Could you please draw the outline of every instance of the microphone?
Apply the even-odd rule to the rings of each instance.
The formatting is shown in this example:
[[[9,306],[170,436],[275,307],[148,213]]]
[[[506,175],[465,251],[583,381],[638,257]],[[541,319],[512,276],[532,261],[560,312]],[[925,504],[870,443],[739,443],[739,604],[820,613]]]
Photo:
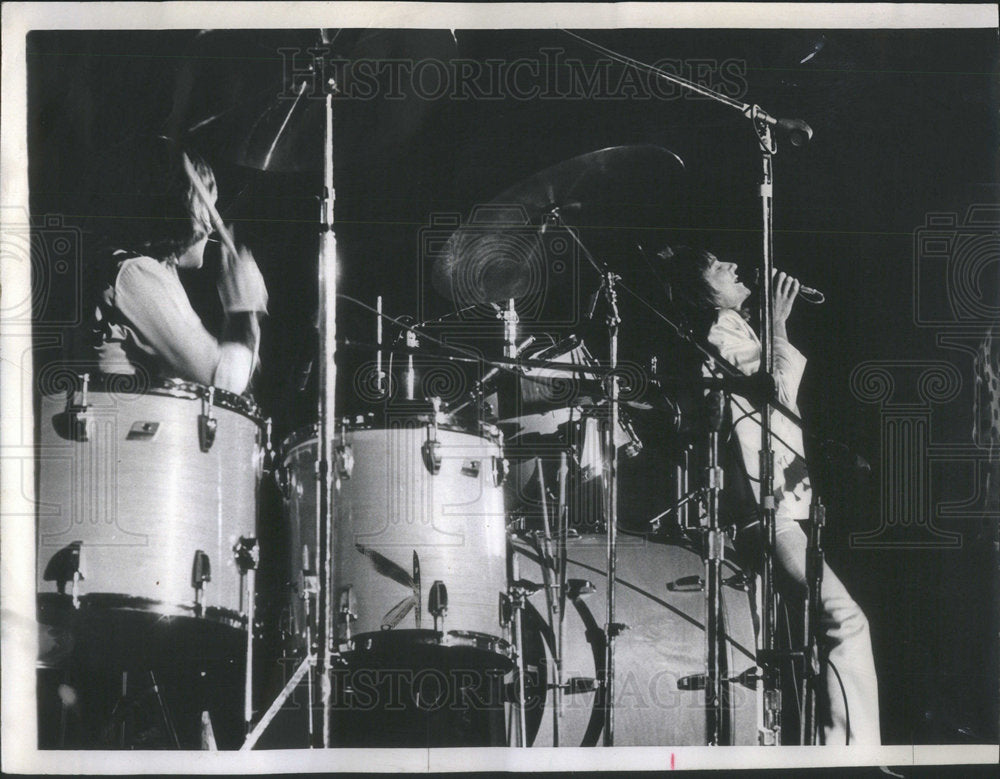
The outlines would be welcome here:
[[[798,296],[805,302],[816,305],[824,303],[826,299],[824,293],[814,288],[800,284]],[[760,268],[755,269],[754,284],[754,288],[760,289]]]
[[[776,119],[767,115],[766,120],[768,124],[775,127],[782,133],[787,136],[793,147],[803,147],[810,141],[813,135],[813,130],[806,122],[800,119]]]

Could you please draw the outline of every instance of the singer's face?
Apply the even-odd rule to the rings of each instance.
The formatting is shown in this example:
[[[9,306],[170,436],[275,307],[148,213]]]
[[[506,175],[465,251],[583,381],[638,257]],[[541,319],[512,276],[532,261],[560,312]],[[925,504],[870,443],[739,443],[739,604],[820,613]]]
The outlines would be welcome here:
[[[713,256],[710,264],[704,271],[703,276],[713,294],[715,305],[724,309],[740,309],[751,293],[750,289],[739,280],[737,273],[737,264],[730,262],[723,262]]]

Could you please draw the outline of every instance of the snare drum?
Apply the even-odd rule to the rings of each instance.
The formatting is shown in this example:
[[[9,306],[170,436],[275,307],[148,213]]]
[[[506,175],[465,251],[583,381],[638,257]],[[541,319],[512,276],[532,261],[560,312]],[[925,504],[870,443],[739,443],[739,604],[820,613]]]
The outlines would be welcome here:
[[[498,434],[485,427],[476,433],[443,424],[434,426],[425,418],[406,418],[388,427],[342,430],[335,436],[338,488],[334,495],[335,519],[333,535],[333,603],[339,647],[350,657],[412,657],[414,652],[450,649],[449,655],[483,663],[508,665],[512,651],[501,622],[499,599],[506,590],[506,530],[502,483],[505,468]],[[305,604],[311,576],[319,569],[317,516],[316,435],[314,427],[295,433],[282,446],[284,505],[291,550],[293,631],[302,637],[311,623]]]
[[[256,554],[240,541],[256,537],[258,487],[263,465],[266,433],[260,413],[251,401],[214,388],[172,380],[139,393],[118,391],[108,383],[89,384],[85,381],[74,389],[41,396],[38,486],[37,589],[42,607],[70,602],[82,612],[92,609],[200,617],[244,627],[247,596],[237,554]]]
[[[677,746],[706,744],[706,716],[704,686],[706,647],[704,564],[698,554],[687,547],[619,535],[615,621],[629,626],[615,641],[615,746]],[[606,540],[602,535],[570,539],[567,554],[568,597],[563,628],[562,713],[558,724],[560,746],[588,746],[600,743],[604,715],[598,682],[604,670],[604,625],[606,618]],[[524,614],[527,742],[535,746],[553,746],[555,706],[553,687],[556,681],[554,650],[560,630],[548,625],[544,590],[532,595]],[[754,628],[746,575],[727,561],[724,571],[724,609],[728,648],[723,657],[724,673],[731,679],[755,667]],[[757,706],[755,692],[737,682],[726,684],[729,744],[750,745],[757,744]],[[520,539],[514,544],[522,578],[543,582],[541,555]]]

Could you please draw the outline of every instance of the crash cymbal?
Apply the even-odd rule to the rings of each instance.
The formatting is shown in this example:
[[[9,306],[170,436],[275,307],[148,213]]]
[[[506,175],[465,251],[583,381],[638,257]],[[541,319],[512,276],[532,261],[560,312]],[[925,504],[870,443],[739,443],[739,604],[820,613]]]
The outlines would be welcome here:
[[[346,162],[399,149],[421,126],[436,102],[413,94],[412,79],[400,77],[390,85],[390,70],[382,66],[386,61],[417,62],[423,60],[447,61],[455,55],[454,39],[448,30],[209,30],[200,32],[186,55],[175,84],[173,109],[167,123],[169,133],[199,148],[210,149],[232,162],[259,170],[287,172],[322,172],[325,129],[324,81],[336,79],[334,102],[334,157]]]
[[[572,227],[586,227],[593,219],[636,202],[650,192],[660,193],[675,187],[684,167],[680,158],[668,149],[652,145],[635,145],[604,148],[563,161],[505,190],[486,206],[475,209],[469,223],[454,232],[435,261],[432,271],[432,283],[439,293],[462,304],[499,302],[523,297],[545,283],[549,253],[545,249],[541,237],[547,228],[546,220],[551,214]]]

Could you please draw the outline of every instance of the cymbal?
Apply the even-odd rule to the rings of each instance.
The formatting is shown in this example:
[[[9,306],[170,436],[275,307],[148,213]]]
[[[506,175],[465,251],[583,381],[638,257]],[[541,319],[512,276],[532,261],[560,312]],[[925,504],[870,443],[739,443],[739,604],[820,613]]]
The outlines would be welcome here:
[[[320,30],[209,30],[198,33],[178,73],[174,88],[173,107],[167,125],[170,134],[199,147],[208,147],[236,164],[265,171],[294,172],[322,172],[325,129],[324,78],[334,78],[338,86],[334,98],[334,161],[345,164],[398,150],[413,136],[433,109],[435,101],[414,95],[412,80],[401,77],[390,83],[389,69],[379,66],[384,61],[416,62],[423,60],[447,61],[455,55],[454,39],[448,30],[367,30],[325,30],[326,44]],[[364,70],[354,67],[364,60]]]
[[[432,268],[432,285],[444,296],[463,304],[499,302],[523,297],[543,282],[546,272],[547,254],[541,240],[545,227],[542,223],[549,214],[557,215],[563,223],[575,227],[586,226],[581,218],[584,211],[598,215],[626,206],[646,192],[667,190],[674,186],[684,167],[682,160],[672,152],[654,144],[610,147],[581,155],[558,163],[506,189],[487,206],[475,209],[469,223],[453,232]]]

